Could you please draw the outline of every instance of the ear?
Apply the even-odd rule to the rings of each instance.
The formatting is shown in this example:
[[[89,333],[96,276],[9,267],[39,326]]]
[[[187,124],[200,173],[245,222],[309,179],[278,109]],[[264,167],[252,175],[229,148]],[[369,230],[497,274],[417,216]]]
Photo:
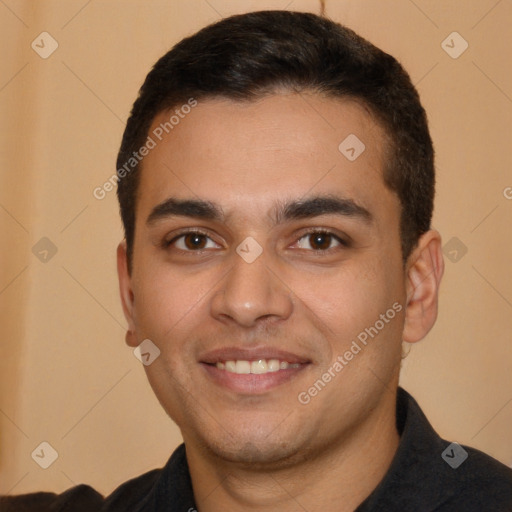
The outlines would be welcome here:
[[[118,245],[117,252],[117,266],[119,283],[121,300],[124,314],[128,324],[128,328],[126,334],[126,343],[130,346],[134,347],[138,346],[134,318],[134,294],[132,288],[132,280],[128,268],[128,264],[126,240],[124,240]]]
[[[409,257],[406,267],[406,285],[407,301],[405,315],[405,323],[403,335],[403,340],[410,343],[416,342],[424,338],[434,325],[437,317],[439,288],[444,269],[444,261],[442,251],[440,234],[434,230],[430,230],[421,236],[416,247]]]

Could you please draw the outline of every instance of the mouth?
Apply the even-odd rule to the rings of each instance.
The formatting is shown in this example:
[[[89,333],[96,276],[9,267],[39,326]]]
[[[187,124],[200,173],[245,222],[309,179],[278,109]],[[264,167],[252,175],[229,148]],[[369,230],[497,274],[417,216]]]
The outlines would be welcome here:
[[[259,374],[257,375],[276,372],[290,368],[294,369],[300,367],[300,363],[289,363],[288,361],[276,359],[259,359],[254,361],[244,360],[236,360],[220,361],[214,364],[217,369],[241,375],[246,374]]]
[[[281,385],[295,378],[312,362],[308,359],[291,353],[266,349],[256,349],[252,350],[240,349],[224,349],[212,352],[201,358],[200,362],[209,378],[216,384],[241,394],[259,394]]]

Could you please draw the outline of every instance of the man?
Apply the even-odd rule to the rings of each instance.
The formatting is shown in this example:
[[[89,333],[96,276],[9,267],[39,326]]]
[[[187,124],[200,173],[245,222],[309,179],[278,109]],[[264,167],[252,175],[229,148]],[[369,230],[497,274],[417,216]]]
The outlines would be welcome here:
[[[121,298],[128,325],[126,343],[140,351],[150,383],[165,410],[181,429],[184,441],[164,467],[125,483],[106,499],[84,485],[57,496],[45,492],[0,502],[8,510],[36,510],[213,511],[501,511],[512,510],[512,471],[479,451],[442,440],[433,430],[412,397],[398,387],[402,343],[421,341],[436,321],[438,292],[443,270],[440,234],[430,228],[434,193],[433,151],[425,114],[412,83],[397,61],[344,27],[312,14],[272,11],[229,17],[180,42],[154,66],[142,87],[127,124],[117,162],[118,194],[126,237],[117,250]]]

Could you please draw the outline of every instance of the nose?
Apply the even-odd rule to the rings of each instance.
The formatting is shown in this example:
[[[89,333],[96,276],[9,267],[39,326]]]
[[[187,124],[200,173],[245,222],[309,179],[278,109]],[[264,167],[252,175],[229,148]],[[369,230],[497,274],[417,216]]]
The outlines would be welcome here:
[[[237,254],[233,254],[233,266],[221,283],[220,288],[216,291],[211,300],[211,313],[213,317],[223,322],[233,322],[243,327],[254,327],[260,323],[274,322],[288,318],[293,310],[292,292],[287,287],[285,283],[278,277],[278,273],[270,267],[264,251],[255,261],[249,263]]]

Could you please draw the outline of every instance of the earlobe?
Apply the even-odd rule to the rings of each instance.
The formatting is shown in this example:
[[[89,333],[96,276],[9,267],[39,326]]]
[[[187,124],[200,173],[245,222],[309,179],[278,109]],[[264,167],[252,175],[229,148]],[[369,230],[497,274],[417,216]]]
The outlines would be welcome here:
[[[132,288],[132,280],[128,268],[126,240],[124,240],[118,245],[117,252],[117,266],[121,301],[124,314],[128,324],[128,326],[125,339],[127,344],[134,347],[138,345],[134,319],[134,294]]]
[[[403,337],[404,341],[412,343],[423,339],[433,326],[437,317],[439,287],[444,270],[444,263],[442,251],[440,234],[434,230],[430,230],[421,236],[416,247],[410,256],[407,265],[406,288],[407,298],[405,322]]]

